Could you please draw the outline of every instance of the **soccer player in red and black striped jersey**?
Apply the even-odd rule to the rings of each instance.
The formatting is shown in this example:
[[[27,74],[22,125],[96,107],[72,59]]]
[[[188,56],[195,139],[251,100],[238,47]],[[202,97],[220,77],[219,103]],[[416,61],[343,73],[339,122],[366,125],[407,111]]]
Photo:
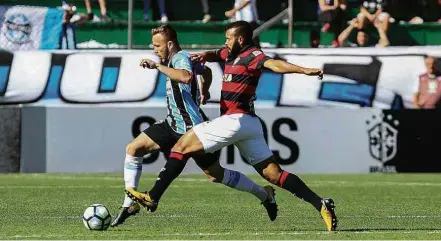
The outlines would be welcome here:
[[[141,204],[147,207],[156,207],[161,196],[174,179],[181,173],[185,166],[187,158],[195,153],[203,151],[207,153],[212,153],[226,146],[233,144],[239,149],[241,153],[260,175],[273,184],[285,189],[300,198],[312,204],[320,213],[325,223],[327,231],[335,231],[337,224],[337,218],[334,211],[334,201],[329,198],[321,198],[308,187],[298,176],[283,170],[276,160],[265,141],[262,126],[254,110],[254,104],[256,88],[263,69],[267,68],[278,73],[296,73],[314,76],[322,78],[323,73],[321,69],[305,68],[291,64],[285,61],[272,59],[264,54],[261,49],[252,45],[253,30],[249,23],[242,21],[236,21],[227,26],[226,33],[226,46],[217,51],[211,51],[192,56],[198,61],[219,62],[224,62],[225,66],[221,94],[221,116],[208,122],[204,122],[195,126],[178,140],[172,150],[169,160],[152,189],[148,192],[143,193],[127,189],[126,192]]]

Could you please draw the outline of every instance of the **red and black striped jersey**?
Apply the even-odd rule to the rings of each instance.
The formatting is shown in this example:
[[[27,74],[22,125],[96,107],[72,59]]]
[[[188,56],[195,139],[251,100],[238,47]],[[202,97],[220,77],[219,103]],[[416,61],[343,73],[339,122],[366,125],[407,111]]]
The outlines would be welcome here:
[[[220,102],[221,115],[240,113],[255,115],[254,106],[254,102],[256,99],[256,90],[260,76],[261,76],[264,66],[264,62],[271,58],[264,54],[262,50],[257,47],[251,46],[243,49],[238,56],[234,58],[230,58],[228,48],[220,48],[216,53],[220,59],[221,59],[225,62],[224,75],[222,81],[221,97]]]

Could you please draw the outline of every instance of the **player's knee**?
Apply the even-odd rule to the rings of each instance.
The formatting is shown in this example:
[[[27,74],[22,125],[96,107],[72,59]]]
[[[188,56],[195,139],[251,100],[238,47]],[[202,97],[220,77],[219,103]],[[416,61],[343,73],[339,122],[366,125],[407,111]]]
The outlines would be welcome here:
[[[277,168],[270,166],[266,167],[268,168],[263,169],[263,176],[266,180],[275,185],[277,185],[278,182],[280,178],[281,174],[281,170],[278,168]]]
[[[175,144],[171,150],[171,152],[181,153],[181,154],[185,155],[183,146],[179,143],[179,142]]]
[[[126,154],[130,155],[131,156],[143,156],[144,154],[142,148],[132,142],[128,144],[127,143],[126,150]]]

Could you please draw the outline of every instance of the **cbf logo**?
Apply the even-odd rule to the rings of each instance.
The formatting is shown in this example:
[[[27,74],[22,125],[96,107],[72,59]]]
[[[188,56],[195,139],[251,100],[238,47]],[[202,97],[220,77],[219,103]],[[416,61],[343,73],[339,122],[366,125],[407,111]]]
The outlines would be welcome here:
[[[383,168],[379,170],[379,167],[371,167],[371,171],[381,171],[390,172],[395,170],[394,166],[390,166],[388,162],[392,160],[396,156],[397,152],[397,142],[399,121],[394,119],[391,114],[384,115],[382,112],[381,114],[372,116],[371,119],[366,121],[368,127],[369,145],[369,150],[372,157],[379,161],[383,164]]]
[[[4,34],[8,40],[9,40],[14,43],[18,44],[22,44],[30,41],[30,35],[32,31],[32,27],[30,22],[28,18],[23,14],[21,13],[16,13],[18,14],[13,14],[6,18],[4,23],[6,27]]]

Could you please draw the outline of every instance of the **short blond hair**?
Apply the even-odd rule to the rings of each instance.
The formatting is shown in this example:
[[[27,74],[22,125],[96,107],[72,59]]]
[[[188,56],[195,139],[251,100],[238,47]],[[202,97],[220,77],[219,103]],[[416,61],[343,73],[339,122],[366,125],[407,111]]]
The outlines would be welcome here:
[[[166,41],[171,41],[175,43],[178,43],[177,37],[177,33],[176,32],[170,25],[166,24],[152,29],[152,36],[156,35],[157,34],[162,34],[168,40]]]

